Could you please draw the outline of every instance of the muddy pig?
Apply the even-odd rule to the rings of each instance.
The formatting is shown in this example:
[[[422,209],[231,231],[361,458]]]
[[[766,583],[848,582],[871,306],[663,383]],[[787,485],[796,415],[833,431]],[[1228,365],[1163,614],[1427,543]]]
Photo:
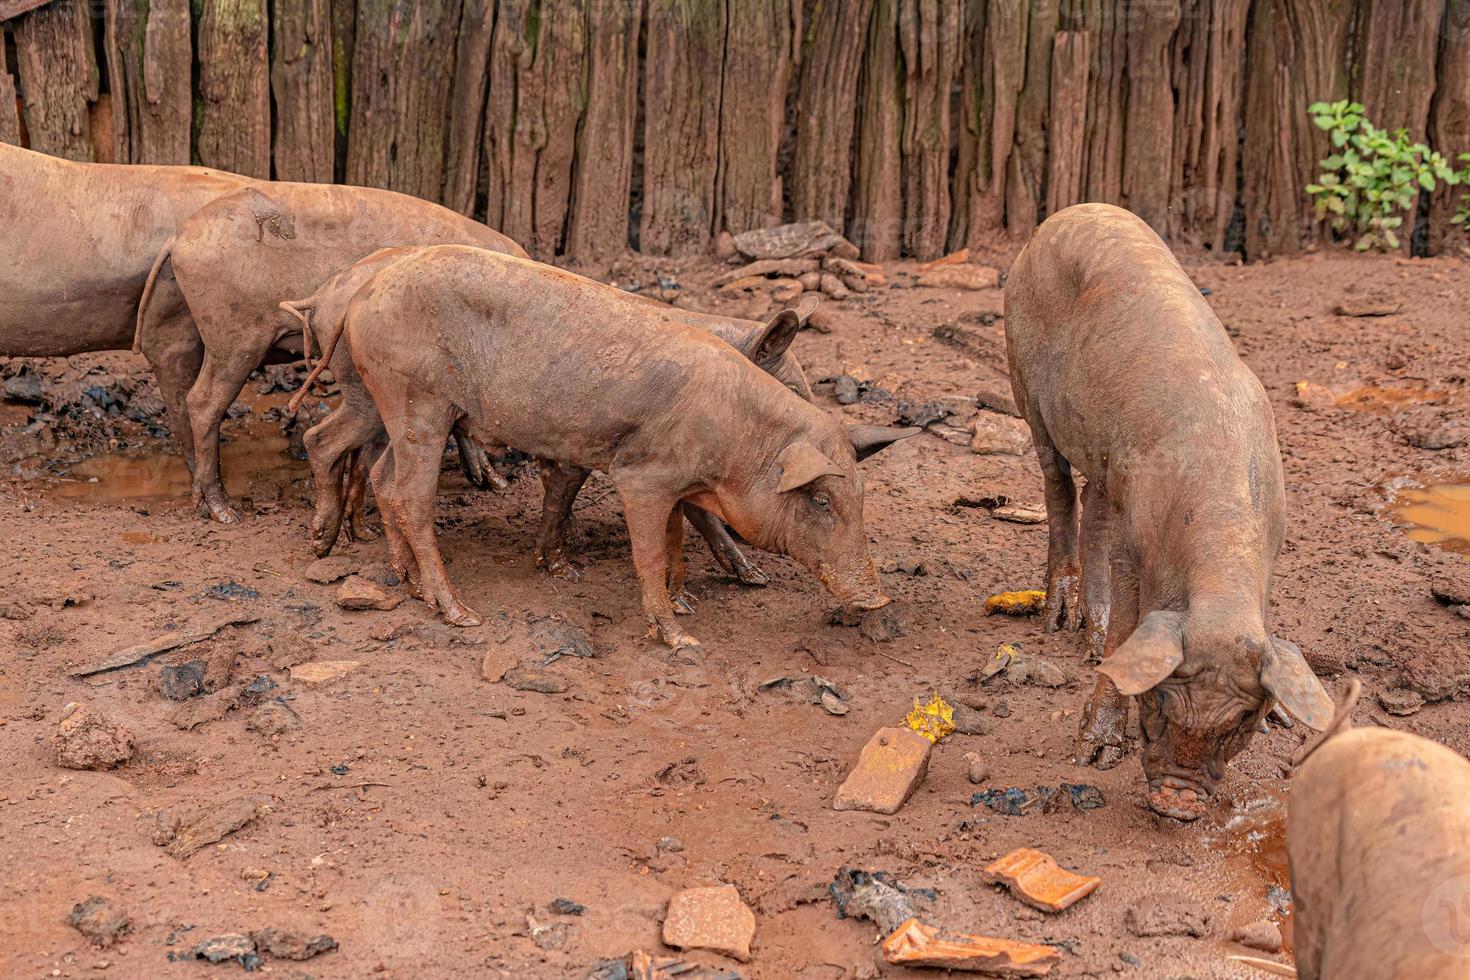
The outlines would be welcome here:
[[[1218,319],[1162,241],[1141,219],[1116,207],[1089,203],[1060,211],[1038,228],[1012,267],[1005,289],[1007,352],[1015,399],[1030,427],[1044,479],[1049,526],[1045,620],[1047,630],[1088,624],[1094,649],[1101,647],[1100,679],[1083,713],[1077,761],[1113,765],[1121,757],[1129,696],[1137,696],[1149,805],[1158,813],[1185,820],[1202,816],[1229,759],[1243,749],[1275,703],[1318,730],[1331,716],[1332,703],[1294,644],[1270,635],[1267,597],[1284,534],[1283,478],[1272,413],[1261,384],[1239,358]],[[1085,476],[1080,533],[1073,468]]]
[[[672,307],[659,307],[609,286],[538,263],[473,248],[447,246],[425,249],[381,270],[356,292],[345,318],[350,354],[390,434],[390,447],[373,467],[372,480],[395,566],[410,576],[419,595],[457,626],[481,622],[450,587],[434,536],[433,499],[438,474],[438,441],[462,415],[483,444],[508,445],[560,466],[606,471],[622,502],[644,606],[652,630],[670,647],[696,644],[676,621],[674,600],[683,590],[681,503],[688,502],[722,519],[756,547],[789,555],[808,567],[841,601],[869,610],[888,604],[867,546],[858,458],[875,441],[892,442],[913,430],[853,433]]]
[[[347,304],[363,283],[383,267],[419,250],[401,247],[379,251],[334,276],[309,298],[282,302],[281,307],[301,319],[307,337],[315,336],[323,357],[288,407],[294,412],[312,383],[329,365],[343,397],[336,410],[306,433],[305,444],[313,469],[317,499],[312,525],[313,549],[319,556],[329,553],[345,518],[350,537],[362,534],[360,486],[355,476],[349,476],[344,494],[344,471],[357,471],[356,456],[383,430],[380,418],[353,365],[346,345],[339,345]],[[800,366],[787,348],[815,309],[815,301],[795,310],[784,310],[767,323],[689,312],[680,318],[726,340],[800,397],[811,401],[811,389]],[[578,575],[565,556],[565,539],[574,501],[589,472],[544,462],[545,504],[536,550],[537,565],[559,576],[574,578]],[[684,514],[706,539],[718,564],[745,584],[765,585],[769,580],[740,549],[722,523],[688,503]],[[663,305],[645,299],[660,311]]]
[[[1293,897],[1293,942],[1298,975],[1305,980],[1380,978],[1384,980],[1460,980],[1470,974],[1470,761],[1448,748],[1417,735],[1377,728],[1352,729],[1347,719],[1359,685],[1355,679],[1328,737],[1304,753],[1292,781],[1287,814],[1287,846]]]

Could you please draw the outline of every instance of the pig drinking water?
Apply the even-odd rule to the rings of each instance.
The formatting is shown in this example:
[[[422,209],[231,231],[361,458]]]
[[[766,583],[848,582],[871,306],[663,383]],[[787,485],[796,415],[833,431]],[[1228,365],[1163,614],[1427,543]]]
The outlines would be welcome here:
[[[371,474],[394,565],[411,576],[420,595],[455,625],[474,625],[481,620],[450,587],[435,540],[432,512],[443,435],[463,416],[475,438],[487,444],[509,445],[561,466],[602,470],[610,476],[623,505],[646,614],[653,629],[670,647],[695,643],[674,618],[683,583],[681,502],[689,502],[718,517],[759,548],[788,554],[811,569],[838,599],[867,610],[887,605],[863,530],[863,482],[856,465],[859,456],[913,430],[852,433],[724,342],[683,320],[684,310],[654,305],[606,285],[529,261],[471,248],[447,246],[427,249],[384,268],[359,289],[347,309],[346,337],[355,364],[390,434],[390,445]]]
[[[1059,211],[1040,226],[1015,262],[1005,288],[1007,349],[1015,400],[1031,429],[1044,480],[1049,523],[1045,627],[1088,625],[1090,646],[1102,648],[1101,676],[1083,712],[1078,761],[1112,765],[1121,757],[1129,696],[1137,696],[1149,805],[1157,812],[1184,820],[1200,817],[1229,760],[1244,748],[1274,702],[1316,729],[1331,717],[1331,701],[1295,646],[1271,635],[1266,613],[1272,573],[1284,536],[1283,479],[1272,414],[1260,382],[1240,360],[1216,316],[1160,239],[1137,217],[1113,206],[1090,204]],[[1079,535],[1074,468],[1086,478]]]

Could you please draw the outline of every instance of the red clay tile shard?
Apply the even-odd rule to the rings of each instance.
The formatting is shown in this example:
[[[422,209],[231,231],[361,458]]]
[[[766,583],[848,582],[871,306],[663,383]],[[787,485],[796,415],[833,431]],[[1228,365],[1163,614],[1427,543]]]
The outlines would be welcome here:
[[[889,727],[878,730],[864,747],[855,766],[837,792],[833,806],[834,810],[864,810],[886,814],[897,812],[923,780],[926,774],[932,744],[925,737],[906,727]]]
[[[907,920],[883,941],[881,949],[886,962],[896,965],[979,971],[998,976],[1037,977],[1046,975],[1059,961],[1059,954],[1054,947],[1004,939],[947,932],[912,918]]]
[[[1075,874],[1060,867],[1049,854],[1029,848],[1020,848],[986,866],[982,874],[983,881],[994,884],[1005,884],[1016,898],[1043,911],[1057,912],[1064,910],[1093,892],[1101,882],[1100,878]]]
[[[688,888],[674,895],[670,900],[663,926],[663,942],[670,947],[685,949],[707,949],[722,953],[741,961],[747,961],[751,958],[750,947],[756,928],[755,916],[742,900],[736,888],[731,885],[710,887]]]

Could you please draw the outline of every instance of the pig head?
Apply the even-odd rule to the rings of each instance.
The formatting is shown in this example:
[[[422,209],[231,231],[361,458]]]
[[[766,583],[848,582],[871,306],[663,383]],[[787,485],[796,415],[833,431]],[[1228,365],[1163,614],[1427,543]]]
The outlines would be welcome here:
[[[1223,775],[1226,763],[1246,747],[1268,712],[1277,704],[1315,730],[1323,729],[1332,716],[1332,703],[1295,644],[1267,634],[1261,613],[1205,602],[1180,610],[1154,610],[1142,618],[1130,637],[1097,667],[1125,695],[1136,696],[1149,806],[1162,815],[1188,820],[1201,816]]]

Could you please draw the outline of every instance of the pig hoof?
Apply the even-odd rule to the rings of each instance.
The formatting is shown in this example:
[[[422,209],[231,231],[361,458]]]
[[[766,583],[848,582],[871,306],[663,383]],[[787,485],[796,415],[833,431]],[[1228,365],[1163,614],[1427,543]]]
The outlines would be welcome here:
[[[579,582],[582,576],[579,569],[573,564],[559,555],[548,559],[539,557],[536,564],[548,575],[569,582]]]
[[[697,605],[697,601],[689,592],[682,590],[670,597],[676,614],[686,615],[690,615],[694,614]]]
[[[450,625],[467,628],[481,625],[483,621],[479,614],[460,603],[455,603],[451,606],[447,606],[444,611],[443,618]]]
[[[736,568],[735,573],[737,580],[744,585],[755,587],[763,587],[769,584],[770,580],[769,576],[752,564],[744,563]]]
[[[1066,570],[1050,577],[1044,607],[1044,626],[1047,633],[1064,629],[1069,632],[1076,632],[1081,627],[1081,610],[1080,577],[1075,571]]]
[[[201,515],[212,519],[220,524],[231,524],[239,522],[240,518],[239,514],[222,495],[206,495],[196,499],[196,503],[201,504]]]
[[[346,528],[349,540],[356,542],[364,542],[374,540],[382,536],[383,531],[364,519],[358,519],[348,523]]]
[[[662,642],[671,649],[688,648],[697,648],[701,645],[698,640],[682,630],[676,623],[664,624],[650,618],[649,637],[655,636]]]

